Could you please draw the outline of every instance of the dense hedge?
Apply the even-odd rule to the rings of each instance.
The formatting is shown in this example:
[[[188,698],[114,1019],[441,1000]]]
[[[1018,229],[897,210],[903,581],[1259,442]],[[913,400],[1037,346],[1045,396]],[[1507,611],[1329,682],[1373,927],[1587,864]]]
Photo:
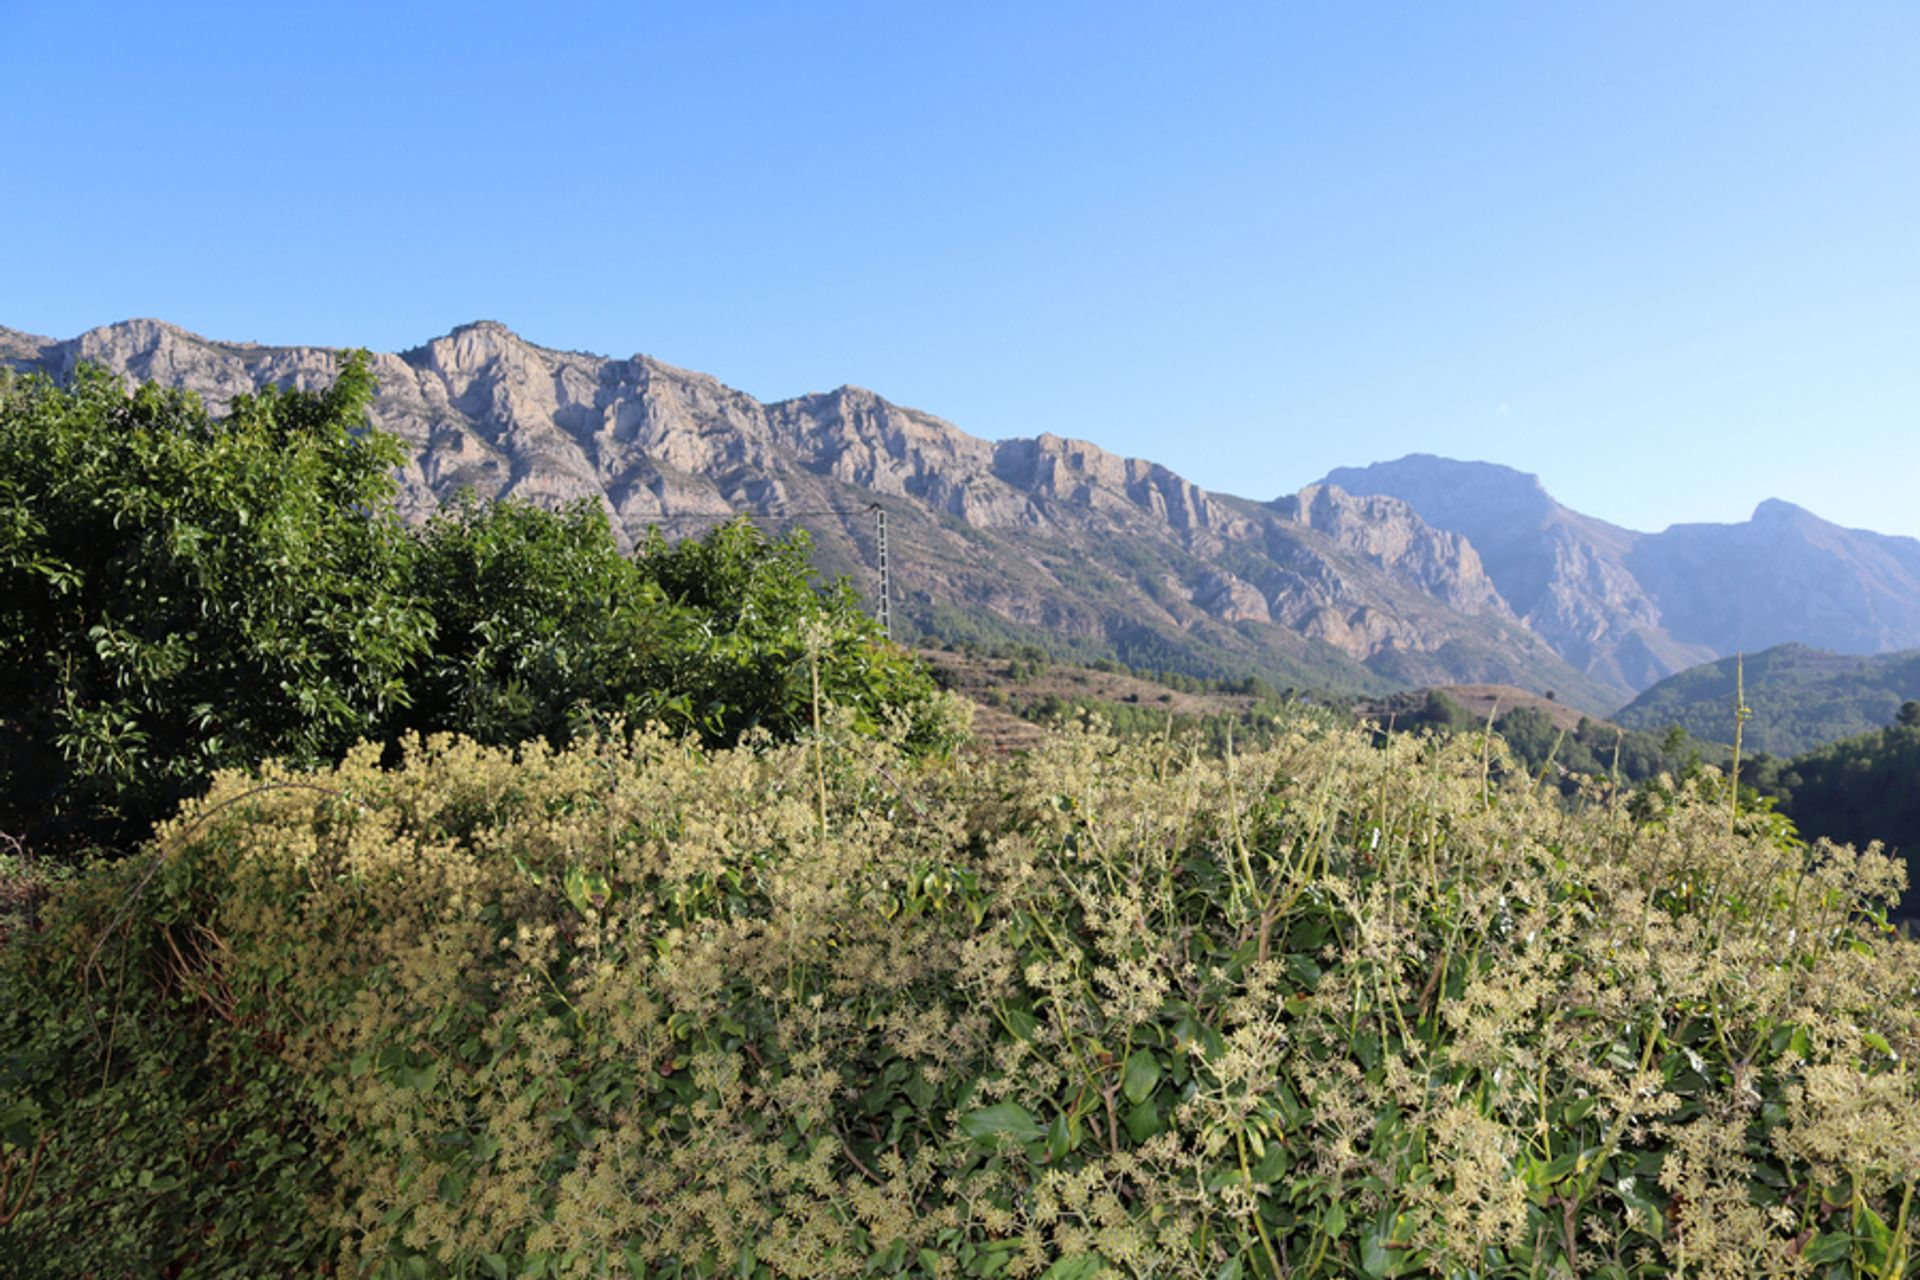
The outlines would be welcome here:
[[[9,1275],[766,1276],[1698,1276],[1915,1274],[1920,1166],[1920,949],[1883,928],[1896,867],[1840,848],[1802,849],[1774,818],[1740,818],[1695,785],[1648,792],[1632,807],[1591,791],[1569,806],[1501,772],[1498,744],[1312,729],[1226,760],[1068,730],[1023,762],[931,762],[848,732],[835,714],[819,740],[715,752],[654,736],[513,753],[440,738],[385,771],[371,748],[313,774],[221,778],[137,859],[92,870],[0,958],[0,1117],[7,1182],[0,1250]]]

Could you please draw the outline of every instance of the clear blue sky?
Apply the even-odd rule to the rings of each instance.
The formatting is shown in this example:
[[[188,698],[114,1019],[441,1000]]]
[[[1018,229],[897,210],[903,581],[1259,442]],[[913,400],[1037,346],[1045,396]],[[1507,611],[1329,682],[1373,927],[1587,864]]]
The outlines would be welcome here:
[[[1920,536],[1920,7],[1910,3],[1080,3],[292,4],[0,2],[0,110],[9,141],[0,189],[0,324],[61,337],[127,316],[156,315],[217,338],[408,348],[471,318],[498,318],[541,344],[622,355],[641,350],[772,399],[853,381],[992,437],[1055,431],[1165,462],[1208,487],[1266,499],[1331,469],[1425,450],[1534,470],[1569,505],[1636,527],[1743,518],[1761,497],[1783,496],[1841,522]]]

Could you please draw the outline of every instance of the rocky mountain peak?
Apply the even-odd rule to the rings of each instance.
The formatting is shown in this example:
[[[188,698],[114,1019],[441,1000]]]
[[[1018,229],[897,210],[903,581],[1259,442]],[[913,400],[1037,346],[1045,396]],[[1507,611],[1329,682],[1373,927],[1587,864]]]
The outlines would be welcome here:
[[[1779,498],[1769,498],[1760,502],[1753,511],[1751,520],[1756,523],[1807,520],[1820,520],[1813,513],[1798,505]]]
[[[1270,504],[1276,511],[1331,538],[1337,545],[1420,583],[1423,588],[1463,613],[1510,616],[1510,609],[1485,571],[1478,553],[1466,537],[1428,525],[1409,502],[1388,495],[1351,493],[1335,483],[1324,482],[1304,487],[1298,493]]]
[[[495,364],[524,367],[542,363],[546,352],[500,322],[483,320],[457,326],[448,333],[401,354],[408,363],[446,375],[471,376]]]
[[[459,324],[449,331],[448,337],[456,337],[469,333],[487,333],[517,340],[521,340],[517,332],[504,323],[496,320],[481,318]]]
[[[1416,452],[1396,460],[1330,472],[1324,481],[1355,493],[1384,494],[1405,499],[1430,520],[1449,528],[1471,521],[1484,524],[1495,520],[1504,523],[1547,521],[1559,508],[1536,475],[1497,463],[1465,461]]]
[[[1330,472],[1329,482],[1405,499],[1430,523],[1466,537],[1480,553],[1488,574],[1509,607],[1569,660],[1625,692],[1636,689],[1678,668],[1714,656],[1710,650],[1663,633],[1660,608],[1626,562],[1641,535],[1572,512],[1554,500],[1536,476],[1504,465],[1414,454],[1395,461]]]

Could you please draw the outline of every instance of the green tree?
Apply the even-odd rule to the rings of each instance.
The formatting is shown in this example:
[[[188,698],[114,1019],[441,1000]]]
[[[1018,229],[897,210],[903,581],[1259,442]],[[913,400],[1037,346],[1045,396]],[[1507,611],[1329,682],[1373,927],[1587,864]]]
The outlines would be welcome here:
[[[1421,723],[1442,729],[1457,730],[1471,727],[1473,719],[1469,712],[1454,699],[1439,689],[1429,689],[1424,704],[1416,719]]]
[[[823,698],[850,712],[859,731],[880,732],[890,713],[900,713],[910,746],[938,750],[952,743],[955,729],[931,676],[911,653],[886,641],[849,582],[817,583],[809,565],[810,541],[802,530],[774,540],[743,518],[722,526],[704,539],[668,544],[656,529],[634,555],[634,570],[647,588],[685,616],[688,625],[664,629],[686,643],[641,647],[646,661],[639,674],[651,691],[645,698],[670,723],[695,730],[711,743],[731,742],[753,728],[789,737],[811,723],[815,672]]]
[[[858,728],[876,732],[891,708],[906,715],[910,739],[922,748],[943,745],[952,738],[932,676],[906,651],[886,642],[848,583],[818,584],[803,531],[773,540],[743,518],[698,539],[669,544],[656,531],[631,558],[621,551],[602,509],[584,501],[553,512],[521,503],[482,504],[466,496],[432,519],[421,532],[413,579],[416,596],[435,622],[435,644],[422,663],[410,726],[461,733],[498,746],[537,737],[561,746],[588,722],[617,717],[632,725],[654,720],[718,746],[758,728],[788,738],[811,725],[816,668],[822,701],[851,710]]]
[[[410,726],[426,732],[458,732],[498,746],[540,737],[559,746],[591,716],[618,715],[634,721],[671,718],[660,690],[690,687],[692,677],[672,658],[701,644],[700,620],[692,611],[670,607],[658,584],[645,577],[621,551],[601,510],[583,501],[554,512],[518,502],[486,504],[465,493],[420,529],[410,577],[414,596],[434,621],[435,642],[416,673]]]
[[[126,840],[167,811],[215,769],[279,755],[307,765],[333,757],[358,738],[378,735],[408,705],[407,671],[427,648],[432,624],[406,591],[407,534],[389,509],[401,447],[362,428],[374,384],[364,355],[354,355],[325,393],[274,390],[240,398],[218,419],[191,393],[127,387],[106,372],[83,366],[64,389],[39,376],[0,382],[0,780],[0,829],[31,834],[43,847]]]
[[[1914,881],[1920,878],[1920,725],[1901,724],[1832,744],[1795,758],[1780,772],[1773,791],[1782,797],[1781,807],[1807,839],[1821,837],[1862,846],[1878,839],[1905,857],[1909,871],[1909,889],[1903,901],[1903,915],[1920,918],[1920,894],[1914,893]]]
[[[128,846],[217,770],[279,757],[304,768],[336,759],[358,739],[392,742],[408,732],[457,732],[500,746],[540,737],[561,746],[585,723],[658,721],[718,745],[756,729],[788,737],[812,725],[816,690],[871,734],[897,719],[911,746],[941,748],[959,732],[950,706],[913,655],[885,641],[848,585],[816,583],[804,534],[772,541],[744,521],[672,547],[656,536],[631,558],[622,553],[603,511],[586,503],[558,511],[461,499],[416,533],[402,526],[391,508],[401,444],[364,426],[374,384],[364,356],[350,357],[326,393],[263,391],[216,419],[194,395],[145,387],[129,392],[116,377],[84,367],[64,389],[41,377],[0,382],[0,828],[46,850]]]

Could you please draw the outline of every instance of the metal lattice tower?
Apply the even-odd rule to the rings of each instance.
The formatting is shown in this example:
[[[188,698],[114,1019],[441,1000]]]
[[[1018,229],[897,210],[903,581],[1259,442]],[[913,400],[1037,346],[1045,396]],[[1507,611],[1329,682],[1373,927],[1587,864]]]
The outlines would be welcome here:
[[[878,590],[878,620],[886,637],[891,641],[890,582],[886,510],[877,501],[868,508],[873,515],[877,548]]]

